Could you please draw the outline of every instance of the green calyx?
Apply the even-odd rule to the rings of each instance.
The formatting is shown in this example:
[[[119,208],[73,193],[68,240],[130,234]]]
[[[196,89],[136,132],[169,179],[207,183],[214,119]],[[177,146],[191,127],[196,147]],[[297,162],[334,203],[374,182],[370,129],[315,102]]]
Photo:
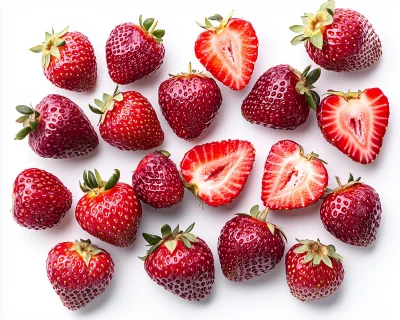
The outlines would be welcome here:
[[[69,250],[70,251],[76,251],[83,259],[86,265],[89,266],[90,261],[93,256],[95,256],[100,253],[104,251],[92,244],[90,240],[82,240],[82,239],[79,241],[75,241],[73,245]]]
[[[338,185],[338,187],[332,190],[327,188],[325,191],[326,195],[325,194],[325,198],[327,194],[335,192],[339,192],[350,187],[354,186],[354,185],[362,183],[361,181],[361,177],[359,177],[356,179],[354,179],[354,177],[350,172],[349,177],[347,183],[343,185],[339,177],[337,176],[335,177]]]
[[[83,179],[84,183],[79,182],[81,190],[86,193],[92,195],[90,196],[95,196],[113,188],[118,183],[120,176],[120,171],[117,169],[115,169],[115,173],[110,177],[108,181],[103,181],[98,171],[94,168],[94,173],[91,171],[84,171],[83,175]]]
[[[34,110],[32,106],[18,105],[16,108],[16,110],[23,115],[19,117],[15,122],[23,124],[23,129],[20,130],[16,135],[14,139],[17,140],[21,140],[25,138],[29,133],[35,131],[38,125],[40,118],[40,113],[35,110]]]
[[[328,90],[326,94],[329,95],[335,95],[339,96],[343,98],[347,101],[351,100],[352,99],[359,99],[362,93],[362,91],[360,90],[356,92],[351,92],[350,90],[346,93],[339,91],[332,90]]]
[[[114,107],[115,101],[120,102],[123,100],[123,95],[119,90],[119,89],[118,85],[117,85],[112,95],[106,94],[108,93],[103,93],[103,97],[101,98],[104,100],[94,99],[95,104],[98,108],[95,107],[89,104],[89,107],[92,112],[101,115],[100,119],[99,120],[99,124],[101,124],[104,122],[106,115],[108,111],[112,111]]]
[[[161,232],[162,236],[154,235],[149,234],[145,233],[142,234],[144,238],[148,243],[149,249],[144,257],[140,257],[143,261],[158,248],[163,244],[168,250],[172,255],[177,247],[178,241],[182,241],[185,246],[189,249],[192,248],[192,243],[195,243],[199,241],[195,235],[191,233],[195,223],[192,223],[185,231],[179,230],[179,224],[173,231],[168,224],[162,225]]]
[[[299,80],[296,85],[296,91],[302,95],[306,95],[305,96],[307,103],[312,110],[315,112],[320,103],[320,98],[317,92],[313,90],[315,87],[313,84],[319,80],[321,73],[320,67],[310,71],[312,65],[308,65],[302,73],[295,68],[289,67],[292,72],[297,76]]]
[[[164,40],[162,39],[165,34],[165,30],[161,29],[155,29],[158,23],[154,18],[148,18],[143,21],[142,15],[140,15],[139,18],[139,24],[142,29],[143,30],[153,37],[156,42],[160,43]]]
[[[156,152],[157,152],[168,158],[172,155],[167,151],[165,150],[156,150]]]
[[[207,18],[205,18],[205,20],[204,24],[202,24],[196,21],[196,24],[202,28],[216,33],[221,32],[225,28],[229,21],[232,17],[234,13],[234,9],[228,13],[228,14],[225,19],[220,14],[216,14]],[[215,21],[219,22],[219,26],[214,26],[211,21]]]
[[[311,42],[313,46],[321,50],[324,44],[323,37],[323,31],[324,27],[329,25],[333,23],[334,16],[335,2],[334,0],[329,0],[323,4],[319,9],[316,14],[309,13],[305,13],[301,18],[303,22],[303,25],[294,25],[290,27],[290,30],[298,34],[297,36],[292,39],[291,44],[293,45],[297,45],[307,40]]]
[[[190,61],[188,64],[188,68],[187,72],[183,72],[176,74],[170,74],[168,75],[172,78],[187,77],[194,76],[207,77],[212,78],[212,76],[211,74],[200,71],[193,69],[192,70],[192,65]]]
[[[68,31],[69,27],[67,27],[59,33],[55,33],[53,28],[51,34],[47,32],[45,34],[45,41],[42,42],[42,44],[34,46],[29,50],[35,53],[42,53],[42,59],[41,63],[44,68],[47,69],[50,63],[52,56],[59,59],[60,57],[59,47],[66,45],[66,41],[62,38]]]
[[[306,161],[310,161],[312,159],[317,159],[325,164],[329,164],[328,163],[320,158],[319,155],[313,152],[310,153],[306,155],[303,153],[305,153],[304,148],[300,145],[299,144],[300,150],[300,152],[301,156],[302,156],[308,160]]]

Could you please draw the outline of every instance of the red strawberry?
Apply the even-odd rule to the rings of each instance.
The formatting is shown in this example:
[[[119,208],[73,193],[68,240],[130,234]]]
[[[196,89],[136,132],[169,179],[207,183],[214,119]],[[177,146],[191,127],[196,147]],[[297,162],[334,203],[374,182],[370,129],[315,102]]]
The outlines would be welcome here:
[[[163,143],[164,139],[164,134],[160,125],[157,115],[149,101],[145,97],[136,91],[119,92],[118,85],[112,96],[107,94],[103,94],[103,101],[95,99],[95,104],[101,109],[98,109],[90,105],[89,106],[94,113],[101,114],[99,125],[100,134],[105,141],[118,149],[135,151],[138,150],[147,150],[157,147]]]
[[[165,50],[162,43],[165,30],[155,30],[158,22],[151,17],[142,22],[142,17],[140,14],[139,21],[139,26],[132,23],[124,23],[117,26],[113,29],[106,43],[106,56],[108,71],[112,80],[118,84],[128,84],[150,75],[154,73],[161,66],[165,54]]]
[[[86,193],[79,201],[76,207],[75,215],[80,226],[91,235],[98,238],[103,241],[119,247],[125,247],[134,243],[141,219],[142,213],[141,202],[137,199],[136,194],[132,187],[127,184],[119,182],[120,172],[116,168],[115,172],[108,181],[103,181],[96,169],[94,175],[91,171],[83,173],[84,185],[80,184],[82,190]]]
[[[132,185],[140,200],[155,208],[166,208],[178,204],[182,200],[184,193],[184,187],[177,168],[174,162],[169,159],[170,155],[167,151],[161,150],[163,151],[155,151],[145,156],[140,162],[132,177]]]
[[[268,69],[258,80],[249,94],[242,103],[242,114],[244,118],[250,122],[277,129],[286,129],[291,130],[305,123],[308,117],[310,108],[315,110],[319,104],[320,100],[319,96],[313,89],[313,84],[320,78],[321,69],[315,69],[309,73],[311,66],[309,66],[301,73],[288,65],[279,65]]]
[[[69,99],[60,95],[52,94],[47,96],[37,105],[35,109],[31,107],[20,105],[16,107],[17,111],[24,115],[17,119],[17,123],[23,123],[24,128],[18,132],[15,139],[20,141],[29,135],[29,144],[33,151],[42,157],[60,159],[86,155],[95,150],[99,143],[97,135],[89,120],[82,110],[73,102]]]
[[[194,223],[183,232],[179,230],[179,225],[172,231],[170,225],[164,225],[161,229],[162,237],[143,233],[143,236],[151,247],[147,252],[146,256],[140,259],[145,260],[144,267],[150,278],[165,289],[184,299],[198,301],[204,298],[210,294],[214,281],[214,261],[212,253],[210,249],[204,241],[190,232],[194,228]]]
[[[239,214],[234,218],[227,222],[221,231],[218,242],[218,252],[222,270],[226,278],[232,281],[237,281],[241,282],[261,275],[273,269],[281,260],[284,254],[285,245],[284,240],[286,237],[281,229],[273,224],[265,221],[268,213],[268,208],[263,212],[259,212],[259,205],[253,207],[250,211],[251,215],[245,214]]]
[[[325,198],[321,207],[320,214],[322,222],[327,230],[338,239],[349,244],[359,246],[367,246],[375,241],[377,232],[380,224],[382,209],[378,193],[373,188],[366,184],[360,182],[361,177],[355,180],[351,174],[347,184],[342,185],[339,178],[336,177],[339,187],[329,193]]]
[[[68,90],[79,92],[91,90],[95,86],[97,79],[97,68],[96,59],[92,45],[86,36],[77,31],[67,32],[69,27],[55,34],[53,29],[52,34],[46,32],[46,39],[42,44],[32,47],[30,50],[36,53],[42,53],[42,63],[44,74],[52,83],[58,87]]]
[[[191,64],[189,63],[189,72],[176,75],[171,75],[171,78],[161,83],[159,90],[159,104],[165,118],[177,136],[188,141],[191,141],[199,137],[211,124],[219,109],[222,102],[222,97],[221,92],[215,80],[204,74],[191,69]]]
[[[265,163],[265,168],[262,183],[262,200],[265,206],[273,210],[287,210],[305,207],[319,200],[324,194],[328,181],[328,173],[323,163],[314,152],[304,156],[304,149],[294,141],[288,140],[282,140],[273,145]]]
[[[306,13],[301,17],[304,25],[295,25],[289,28],[299,35],[292,39],[293,46],[304,42],[306,50],[312,60],[323,68],[329,70],[340,72],[347,72],[359,70],[373,65],[378,61],[382,54],[382,50],[381,41],[369,21],[361,14],[351,9],[335,9],[335,1],[329,0],[321,6],[318,12],[314,15],[311,13]]]
[[[241,90],[248,84],[252,75],[258,54],[258,39],[255,31],[251,23],[243,19],[236,18],[232,18],[233,12],[232,10],[225,19],[218,14],[205,19],[205,25],[197,23],[198,25],[207,30],[200,34],[195,43],[195,52],[196,56],[204,67],[218,80],[227,86],[234,90]],[[209,20],[219,21],[219,26],[215,28]]]
[[[64,306],[71,310],[77,310],[83,307],[89,303],[96,297],[102,294],[106,289],[113,277],[114,271],[114,263],[109,253],[103,249],[91,244],[90,240],[82,240],[73,242],[63,242],[58,244],[50,250],[47,259],[47,276],[54,289],[59,296]]]
[[[336,248],[332,245],[323,245],[318,239],[317,242],[309,240],[298,240],[298,243],[291,247],[287,253],[285,261],[286,271],[286,279],[292,295],[302,301],[312,301],[327,297],[339,288],[344,278],[344,271],[342,263],[343,258],[336,253]]]
[[[72,194],[60,180],[50,173],[40,169],[31,168],[23,171],[16,177],[13,188],[12,201],[12,210],[15,221],[20,225],[29,229],[34,229],[38,230],[50,228],[59,224],[62,219],[70,209],[72,202]]]
[[[382,146],[384,136],[386,132],[390,112],[388,99],[378,87],[357,92],[350,92],[346,93],[333,91],[327,91],[330,95],[323,99],[317,110],[317,118],[318,124],[326,140],[355,161],[364,164],[368,164],[376,159]]]
[[[225,205],[233,201],[239,195],[243,188],[252,169],[253,163],[255,159],[255,150],[251,143],[247,141],[237,140],[224,140],[224,141],[208,143],[196,146],[187,152],[181,162],[181,171],[185,186],[197,197],[210,206],[220,206]]]

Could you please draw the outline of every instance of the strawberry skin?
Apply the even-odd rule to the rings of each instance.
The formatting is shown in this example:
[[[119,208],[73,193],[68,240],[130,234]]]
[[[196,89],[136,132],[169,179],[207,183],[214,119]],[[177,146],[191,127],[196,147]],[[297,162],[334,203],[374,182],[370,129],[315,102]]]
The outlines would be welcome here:
[[[15,221],[20,225],[29,229],[42,230],[58,225],[69,210],[72,204],[72,194],[60,180],[50,173],[40,169],[32,168],[23,171],[16,177],[13,188],[12,203],[12,210]]]

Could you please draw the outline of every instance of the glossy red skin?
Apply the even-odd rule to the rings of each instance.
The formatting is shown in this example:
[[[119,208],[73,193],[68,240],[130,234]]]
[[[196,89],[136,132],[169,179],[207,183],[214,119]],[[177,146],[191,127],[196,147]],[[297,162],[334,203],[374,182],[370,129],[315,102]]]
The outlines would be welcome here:
[[[291,294],[298,299],[302,301],[313,301],[327,297],[337,290],[341,285],[344,278],[344,269],[341,262],[331,258],[332,264],[332,268],[329,267],[322,262],[319,265],[313,266],[312,261],[305,264],[303,263],[306,253],[297,254],[292,251],[302,244],[296,244],[290,248],[286,255],[285,261],[286,273],[286,278]]]
[[[326,70],[330,70],[338,72],[349,72],[359,70],[371,66],[377,62],[382,54],[382,49],[381,42],[370,22],[361,14],[353,10],[339,8],[334,10],[334,19],[332,24],[325,27],[322,29],[324,44],[322,50],[313,46],[309,40],[305,42],[306,50],[312,60]]]
[[[60,95],[52,94],[45,97],[35,108],[40,114],[38,125],[35,131],[29,133],[29,146],[40,156],[46,158],[60,159],[86,155],[90,153],[96,149],[99,143],[97,135],[89,120],[80,107],[76,105],[72,100]]]
[[[79,32],[74,31],[72,32],[67,32],[64,36],[60,37],[66,41],[66,45],[59,47],[60,57],[59,59],[51,55],[50,63],[48,68],[43,68],[44,74],[52,83],[58,87],[68,90],[79,92],[91,90],[95,85],[97,80],[97,66],[96,59],[93,47],[87,37]]]
[[[259,220],[247,215],[239,215],[227,222],[221,231],[218,242],[218,252],[222,270],[225,277],[232,281],[236,281],[241,282],[261,275],[273,269],[281,260],[284,254],[285,244],[282,236],[276,228],[273,235],[268,227],[266,222]]]
[[[127,184],[119,182],[111,189],[93,197],[89,194],[85,194],[78,202],[75,213],[76,219],[80,226],[87,232],[93,236],[113,245],[120,247],[125,247],[130,245],[134,242],[140,223],[142,215],[142,210],[140,202],[137,198],[136,194],[133,188]]]
[[[12,211],[15,221],[20,225],[29,229],[40,230],[50,228],[59,224],[70,208],[72,203],[72,194],[62,182],[56,177],[50,173],[40,169],[32,168],[23,171],[16,177],[13,188],[12,203]]]
[[[121,150],[128,150],[132,151],[141,150],[146,150],[158,147],[164,142],[164,133],[162,129],[156,113],[149,101],[142,95],[135,91],[122,92],[123,98],[122,102],[114,101],[114,106],[112,110],[107,112],[104,122],[100,124],[99,130],[101,135],[104,140],[113,146]]]
[[[326,196],[321,206],[320,215],[324,227],[333,235],[340,240],[348,244],[359,246],[367,246],[375,241],[377,232],[380,225],[382,209],[378,193],[371,187],[363,183],[357,184],[336,192],[333,192]]]
[[[308,117],[310,108],[307,103],[305,96],[296,91],[296,85],[299,81],[298,77],[289,69],[289,65],[279,65],[269,69],[259,78],[249,94],[244,100],[242,106],[242,115],[249,122],[276,129],[283,129],[292,130],[304,124]]]
[[[114,271],[114,263],[108,252],[104,250],[100,253],[92,257],[88,267],[80,255],[75,251],[69,251],[75,243],[71,242],[63,242],[58,244],[50,250],[46,261],[47,273],[48,278],[54,289],[59,296],[64,306],[71,310],[77,310],[83,307],[89,303],[96,297],[102,294],[106,289],[113,277]]]
[[[173,77],[161,83],[158,96],[160,107],[165,118],[177,136],[188,141],[191,141],[199,137],[211,124],[217,114],[222,102],[222,97],[220,89],[214,79],[204,76],[193,74],[189,76],[181,76]]]
[[[163,244],[147,257],[144,264],[145,271],[147,272],[151,279],[168,291],[184,299],[198,301],[208,296],[211,292],[214,282],[215,274],[213,254],[205,242],[198,237],[199,242],[192,242],[192,248],[185,247],[181,240],[178,240],[177,246],[172,255]]]
[[[133,23],[124,23],[115,27],[112,31],[106,43],[106,56],[108,71],[111,78],[116,84],[128,84],[150,75],[154,73],[162,64],[165,53],[164,44],[155,42],[154,38],[141,28]]]

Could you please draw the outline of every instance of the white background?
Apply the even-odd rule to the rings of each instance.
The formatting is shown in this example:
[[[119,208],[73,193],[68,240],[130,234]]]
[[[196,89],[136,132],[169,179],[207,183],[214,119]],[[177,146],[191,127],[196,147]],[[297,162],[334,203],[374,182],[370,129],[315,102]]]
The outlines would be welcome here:
[[[0,22],[1,40],[0,50],[1,102],[0,133],[1,141],[0,288],[0,319],[97,319],[159,319],[167,317],[198,319],[294,319],[370,319],[387,317],[392,320],[398,300],[399,273],[398,230],[400,219],[398,206],[399,156],[396,127],[400,125],[398,78],[398,59],[400,48],[394,28],[397,24],[398,12],[395,1],[350,0],[338,1],[338,6],[350,7],[366,15],[373,24],[383,43],[383,56],[375,67],[350,74],[341,74],[324,71],[317,87],[319,94],[331,89],[347,91],[379,86],[390,99],[391,115],[382,151],[376,162],[366,166],[355,163],[325,141],[319,130],[313,112],[304,126],[294,131],[277,131],[250,124],[243,119],[240,112],[241,102],[260,75],[270,67],[285,62],[301,70],[311,62],[302,46],[292,47],[289,42],[293,35],[287,27],[299,23],[302,12],[315,12],[322,1],[207,1],[92,1],[68,1],[63,8],[57,6],[57,1],[16,1],[1,10]],[[43,159],[32,152],[26,141],[13,141],[14,134],[21,128],[13,121],[17,118],[16,104],[37,104],[46,94],[55,93],[67,96],[83,108],[95,125],[98,119],[86,106],[104,92],[112,93],[114,86],[108,75],[105,60],[105,43],[110,32],[119,23],[130,21],[136,22],[140,13],[147,17],[157,17],[160,28],[166,28],[165,42],[166,55],[164,64],[156,74],[142,81],[121,87],[122,91],[137,90],[149,99],[159,116],[166,138],[162,148],[171,152],[173,160],[178,164],[186,151],[196,144],[225,139],[247,139],[253,143],[257,151],[254,167],[243,192],[233,203],[222,208],[200,207],[197,200],[187,191],[181,204],[170,209],[157,211],[145,205],[140,232],[157,233],[163,223],[186,226],[196,220],[194,232],[206,241],[215,255],[216,279],[211,297],[199,303],[185,301],[167,292],[149,279],[138,256],[145,254],[145,243],[141,236],[131,247],[124,249],[117,248],[95,239],[93,241],[110,252],[115,262],[115,277],[106,292],[80,311],[72,312],[65,309],[47,279],[45,264],[47,253],[58,242],[89,237],[74,220],[74,207],[82,194],[77,184],[83,171],[95,167],[105,176],[111,175],[114,168],[121,169],[121,181],[131,183],[131,173],[146,152],[122,152],[101,141],[99,149],[89,157],[61,160]],[[235,213],[249,210],[252,205],[260,204],[261,184],[263,165],[272,144],[286,137],[304,145],[306,152],[316,152],[329,163],[330,187],[335,187],[335,174],[346,180],[349,171],[377,189],[381,197],[383,213],[377,241],[369,248],[353,247],[339,242],[324,229],[319,218],[319,203],[304,209],[287,212],[271,212],[269,219],[284,229],[289,239],[285,252],[295,241],[294,237],[316,239],[336,245],[338,253],[344,256],[345,279],[339,291],[327,299],[312,303],[302,303],[291,296],[287,287],[283,261],[268,274],[244,283],[233,283],[222,277],[217,254],[217,239],[221,228]],[[157,101],[158,86],[169,74],[186,70],[188,61],[192,61],[194,68],[202,69],[194,54],[194,43],[201,30],[194,21],[216,13],[226,15],[234,7],[236,17],[244,17],[252,22],[259,38],[259,55],[250,85],[241,92],[234,92],[221,84],[223,104],[218,115],[206,134],[194,143],[188,143],[176,137],[161,114]],[[44,40],[44,31],[63,29],[66,25],[87,35],[94,46],[97,58],[99,79],[92,93],[73,93],[56,88],[42,74],[39,55],[30,52],[28,48]],[[73,193],[73,207],[59,226],[46,231],[35,232],[18,226],[10,214],[12,185],[17,173],[29,167],[42,168],[58,176]]]

